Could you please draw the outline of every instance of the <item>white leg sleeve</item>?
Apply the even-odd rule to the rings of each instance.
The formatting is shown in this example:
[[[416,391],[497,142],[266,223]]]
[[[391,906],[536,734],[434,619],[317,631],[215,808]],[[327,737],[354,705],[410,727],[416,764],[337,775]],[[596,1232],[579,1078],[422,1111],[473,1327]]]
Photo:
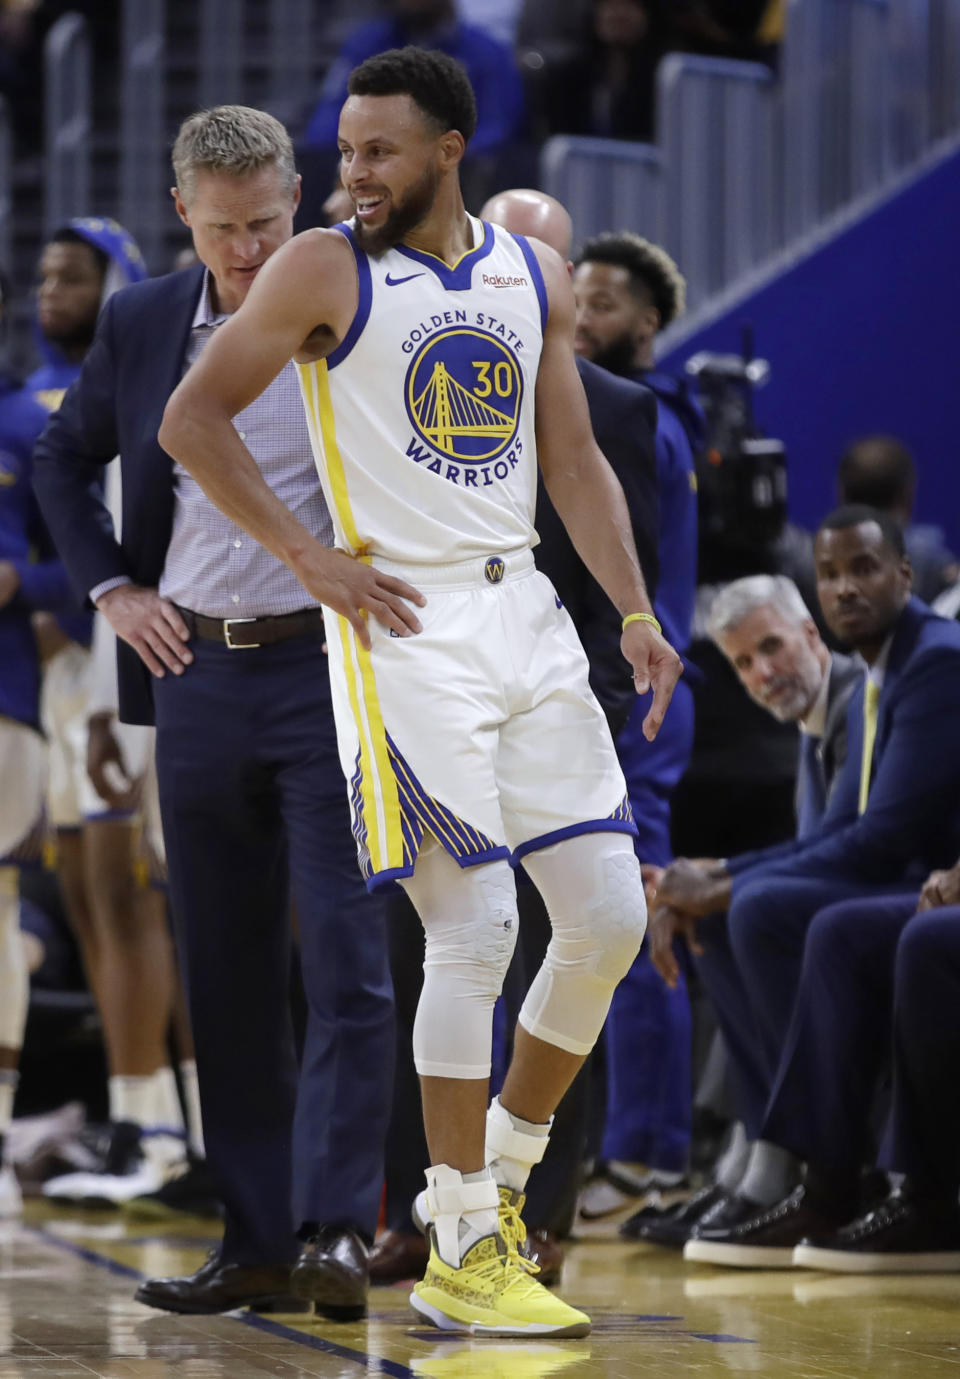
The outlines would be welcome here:
[[[19,925],[19,876],[16,868],[2,867],[0,871],[0,1048],[19,1050],[22,1046],[28,1004],[29,980],[25,951]]]
[[[530,1034],[574,1054],[585,1055],[591,1050],[603,1026],[616,985],[628,971],[638,953],[646,927],[646,908],[640,871],[630,836],[600,832],[574,837],[545,850],[527,855],[522,863],[544,899],[554,931],[542,967],[530,987],[519,1016],[520,1025]]]
[[[421,851],[414,875],[402,882],[423,923],[426,939],[424,983],[413,1032],[414,1061],[420,1075],[480,1080],[490,1075],[493,1010],[515,947],[518,921],[513,873],[505,860],[462,869],[438,844],[428,845]]]

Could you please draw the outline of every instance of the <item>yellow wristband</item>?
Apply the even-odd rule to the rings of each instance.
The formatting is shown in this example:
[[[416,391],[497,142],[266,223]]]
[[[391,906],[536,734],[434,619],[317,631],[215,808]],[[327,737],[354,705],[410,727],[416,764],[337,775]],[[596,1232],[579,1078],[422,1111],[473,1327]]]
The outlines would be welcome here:
[[[645,613],[633,613],[624,617],[622,621],[622,630],[626,630],[627,626],[631,623],[636,622],[647,622],[653,625],[657,632],[662,634],[662,629],[661,625],[655,616]]]

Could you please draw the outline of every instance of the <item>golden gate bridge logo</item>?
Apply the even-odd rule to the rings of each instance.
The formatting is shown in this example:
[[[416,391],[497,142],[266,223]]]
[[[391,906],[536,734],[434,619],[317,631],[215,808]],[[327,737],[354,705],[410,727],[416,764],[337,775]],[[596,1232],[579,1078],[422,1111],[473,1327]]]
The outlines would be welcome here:
[[[523,385],[521,371],[511,351],[495,337],[484,331],[460,328],[429,338],[411,364],[406,383],[407,414],[420,436],[437,453],[468,463],[493,459],[506,449],[517,432]]]

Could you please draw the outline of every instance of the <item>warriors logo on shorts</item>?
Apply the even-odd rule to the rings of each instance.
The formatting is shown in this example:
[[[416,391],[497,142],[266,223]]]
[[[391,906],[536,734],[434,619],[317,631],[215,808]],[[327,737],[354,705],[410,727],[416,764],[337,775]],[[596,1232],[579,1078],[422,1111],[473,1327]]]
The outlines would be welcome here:
[[[405,397],[408,416],[418,435],[435,452],[464,464],[481,463],[499,457],[513,442],[519,425],[523,388],[522,373],[511,350],[493,335],[479,328],[457,328],[429,337],[410,364],[405,383]]]

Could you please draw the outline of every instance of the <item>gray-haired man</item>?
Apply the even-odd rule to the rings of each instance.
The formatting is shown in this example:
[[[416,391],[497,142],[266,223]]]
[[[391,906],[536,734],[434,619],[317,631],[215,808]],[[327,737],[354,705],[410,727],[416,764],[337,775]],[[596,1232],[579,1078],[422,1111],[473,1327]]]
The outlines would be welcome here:
[[[799,724],[800,752],[797,788],[797,836],[806,837],[819,827],[833,783],[846,757],[847,704],[864,668],[852,658],[828,650],[794,582],[783,575],[752,575],[728,584],[714,599],[707,621],[708,634],[725,654],[751,698],[781,721]],[[677,960],[672,947],[674,936],[683,935],[694,952],[700,952],[696,927],[702,919],[728,909],[732,879],[723,859],[679,859],[647,883],[651,904],[650,939],[652,960],[669,984],[677,979]],[[740,1134],[722,1163],[719,1182],[704,1189],[681,1211],[662,1217],[638,1217],[623,1225],[624,1234],[680,1247],[705,1211],[737,1187],[747,1198],[775,1200],[793,1165],[782,1152],[761,1142],[751,1148]],[[738,1086],[740,1105],[754,1106],[758,1118],[766,1095],[758,1084]],[[759,860],[774,856],[776,847],[754,855]],[[749,1059],[739,1059],[738,1065],[749,1065]]]
[[[392,1009],[381,908],[367,897],[357,870],[336,746],[320,610],[284,566],[220,513],[156,442],[166,400],[223,322],[239,308],[263,263],[291,237],[300,188],[289,137],[276,119],[246,107],[225,105],[187,119],[174,146],[176,210],[192,232],[199,265],[116,295],[103,314],[83,371],[38,444],[35,484],[58,549],[79,588],[94,601],[118,633],[121,720],[157,724],[157,764],[172,896],[186,968],[208,1154],[227,1209],[222,1250],[191,1277],[146,1281],[139,1300],[176,1312],[217,1312],[240,1306],[285,1307],[291,1290],[336,1317],[358,1316],[366,1308],[366,1248],[376,1226],[392,1065]],[[332,528],[315,469],[293,364],[235,419],[267,483],[318,541],[332,543]],[[289,1007],[291,889],[296,900],[303,974],[310,1012],[299,1081]],[[118,543],[91,478],[119,451],[123,478],[123,543]],[[292,1276],[297,1230],[304,1242]]]

